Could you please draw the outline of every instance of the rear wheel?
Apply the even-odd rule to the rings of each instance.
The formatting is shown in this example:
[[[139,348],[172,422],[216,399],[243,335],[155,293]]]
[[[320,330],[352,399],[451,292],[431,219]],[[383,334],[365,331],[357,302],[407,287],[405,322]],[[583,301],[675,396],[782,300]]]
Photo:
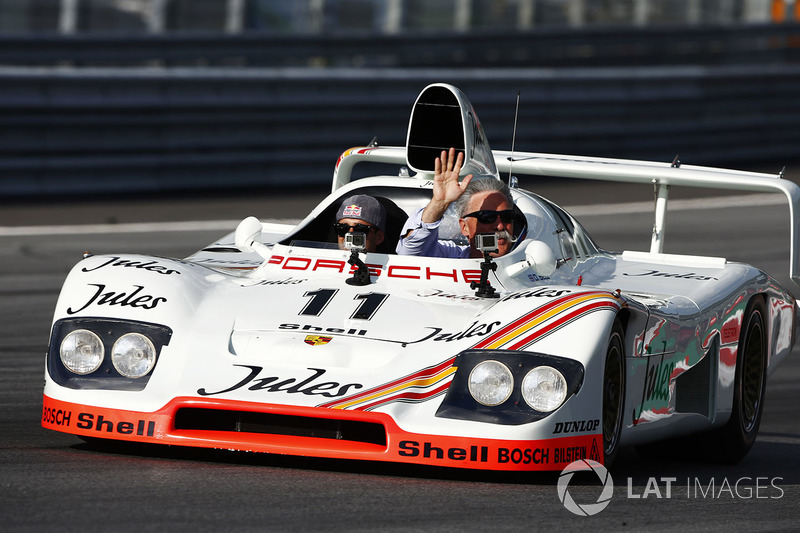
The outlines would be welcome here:
[[[604,463],[607,468],[612,465],[618,454],[623,417],[625,382],[624,332],[619,319],[615,319],[609,339],[604,367],[602,407],[602,420]]]

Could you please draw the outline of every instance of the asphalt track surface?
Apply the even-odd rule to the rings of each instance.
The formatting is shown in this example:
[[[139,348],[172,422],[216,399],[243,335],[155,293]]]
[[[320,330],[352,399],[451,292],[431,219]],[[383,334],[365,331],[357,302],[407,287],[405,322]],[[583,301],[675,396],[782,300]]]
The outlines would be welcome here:
[[[568,511],[557,496],[557,475],[502,476],[450,470],[160,447],[117,446],[99,450],[70,435],[40,428],[44,357],[52,313],[61,283],[82,252],[136,252],[182,258],[234,228],[231,222],[252,214],[264,219],[296,219],[308,212],[326,191],[311,191],[302,197],[272,193],[190,198],[115,199],[5,204],[0,207],[0,531],[354,531],[511,531],[596,529],[666,531],[680,530],[735,531],[796,530],[800,519],[800,421],[796,410],[800,396],[800,348],[769,379],[765,412],[758,440],[746,460],[735,466],[640,456],[635,450],[625,451],[612,473],[614,493],[606,509],[591,517],[577,516]],[[788,209],[769,198],[735,195],[718,200],[708,191],[674,192],[666,233],[666,252],[724,256],[757,265],[788,285]],[[523,183],[523,187],[535,189],[573,211],[602,247],[612,250],[648,248],[652,223],[652,192],[644,188],[568,183]],[[570,495],[578,503],[594,503],[602,491],[596,478],[576,477],[569,487]],[[192,230],[181,222],[211,221],[207,229]],[[700,205],[683,199],[701,195]]]

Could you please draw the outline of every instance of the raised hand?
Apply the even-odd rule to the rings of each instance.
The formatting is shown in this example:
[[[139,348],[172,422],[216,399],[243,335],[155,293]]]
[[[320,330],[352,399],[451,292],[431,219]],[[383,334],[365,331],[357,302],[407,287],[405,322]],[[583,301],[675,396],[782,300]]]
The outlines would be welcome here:
[[[456,155],[455,149],[451,147],[448,151],[442,151],[439,157],[435,159],[433,194],[430,202],[423,212],[422,221],[430,223],[439,220],[451,203],[457,200],[464,192],[472,178],[472,174],[468,175],[459,183],[458,178],[463,162],[464,155],[461,151]]]

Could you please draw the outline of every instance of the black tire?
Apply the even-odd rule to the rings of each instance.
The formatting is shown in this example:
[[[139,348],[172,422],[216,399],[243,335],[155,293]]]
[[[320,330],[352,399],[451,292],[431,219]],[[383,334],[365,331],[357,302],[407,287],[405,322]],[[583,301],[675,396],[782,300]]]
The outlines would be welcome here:
[[[608,469],[612,466],[619,452],[619,445],[623,421],[625,390],[625,366],[624,331],[618,318],[616,318],[610,335],[604,365],[602,405],[602,421],[604,464]]]
[[[734,395],[730,420],[720,429],[712,432],[710,442],[714,454],[719,461],[731,464],[735,464],[741,461],[749,451],[754,443],[760,426],[764,405],[767,371],[768,340],[766,325],[766,308],[763,298],[757,296],[750,301],[745,312],[739,339],[734,386]]]
[[[81,435],[76,435],[79,439],[83,441],[85,447],[89,449],[102,450],[110,448],[120,441],[111,440],[98,437],[93,437]]]

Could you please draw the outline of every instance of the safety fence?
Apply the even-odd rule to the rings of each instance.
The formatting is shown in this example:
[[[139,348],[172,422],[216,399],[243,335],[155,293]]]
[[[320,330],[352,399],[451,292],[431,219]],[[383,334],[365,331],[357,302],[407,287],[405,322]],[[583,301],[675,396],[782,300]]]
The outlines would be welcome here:
[[[512,141],[516,95],[521,94],[515,146],[517,150],[671,161],[678,154],[685,163],[735,165],[757,161],[774,162],[776,174],[783,163],[800,160],[800,62],[788,61],[789,47],[782,47],[777,55],[744,64],[722,61],[705,64],[641,66],[543,67],[502,66],[467,68],[422,66],[417,68],[272,66],[226,67],[132,66],[122,67],[74,66],[74,54],[51,56],[44,66],[0,66],[0,197],[220,189],[218,188],[323,186],[329,183],[337,157],[348,147],[368,144],[375,136],[381,145],[403,145],[413,100],[426,84],[441,81],[455,84],[466,92],[476,109],[494,149],[509,149]],[[68,56],[70,66],[53,66]],[[131,46],[132,53],[142,54],[140,47]]]

